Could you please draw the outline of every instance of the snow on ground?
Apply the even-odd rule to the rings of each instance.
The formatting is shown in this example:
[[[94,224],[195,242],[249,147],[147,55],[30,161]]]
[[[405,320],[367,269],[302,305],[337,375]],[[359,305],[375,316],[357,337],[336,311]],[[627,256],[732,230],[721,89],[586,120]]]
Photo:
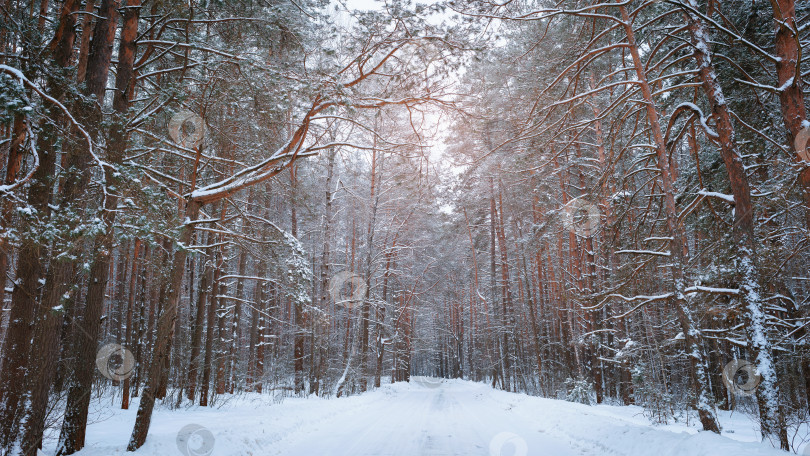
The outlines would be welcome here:
[[[651,426],[638,407],[590,406],[493,390],[485,384],[457,380],[429,381],[389,385],[365,394],[342,399],[292,398],[275,405],[270,396],[250,395],[230,401],[219,408],[194,407],[177,410],[157,409],[145,446],[134,453],[125,453],[125,447],[134,423],[137,402],[127,411],[104,409],[104,417],[88,427],[87,446],[78,456],[168,456],[172,455],[201,456],[205,455],[364,456],[368,455],[437,456],[461,455],[468,456],[527,456],[614,455],[619,456],[786,455],[767,444],[759,442],[754,424],[743,415],[723,415],[721,421],[726,431],[723,436],[702,432],[685,425]],[[55,442],[49,440],[43,454],[53,455]]]

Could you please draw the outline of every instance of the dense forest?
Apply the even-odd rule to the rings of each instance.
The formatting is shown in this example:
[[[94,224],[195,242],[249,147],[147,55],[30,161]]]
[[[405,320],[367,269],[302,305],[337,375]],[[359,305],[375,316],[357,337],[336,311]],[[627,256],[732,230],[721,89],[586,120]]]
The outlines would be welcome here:
[[[426,5],[390,0],[363,11],[337,0],[0,0],[0,436],[0,454],[36,455],[45,437],[57,440],[57,455],[70,455],[85,447],[88,417],[96,407],[138,408],[127,450],[138,450],[147,439],[153,410],[215,405],[241,395],[345,397],[418,376],[469,379],[509,391],[585,403],[636,404],[655,424],[697,419],[705,431],[720,432],[717,410],[736,410],[756,419],[763,441],[794,452],[807,436],[810,408],[810,132],[806,88],[810,79],[810,2],[789,0],[524,0],[440,2]]]

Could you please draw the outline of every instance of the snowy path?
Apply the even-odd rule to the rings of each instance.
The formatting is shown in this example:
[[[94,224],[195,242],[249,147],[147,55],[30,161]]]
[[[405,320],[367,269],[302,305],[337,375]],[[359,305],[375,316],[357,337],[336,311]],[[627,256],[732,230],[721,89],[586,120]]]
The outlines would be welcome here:
[[[530,423],[493,401],[483,393],[480,385],[450,385],[445,383],[413,388],[391,397],[389,401],[380,401],[372,406],[316,427],[296,444],[284,451],[284,455],[295,456],[327,455],[344,456],[410,456],[489,455],[491,449],[497,453],[501,447],[503,455],[520,453],[520,449],[543,449],[543,454],[565,456],[581,454],[565,442],[551,436],[537,432]],[[499,434],[499,439],[492,441]]]
[[[682,424],[654,427],[642,416],[638,407],[589,406],[492,390],[486,385],[454,380],[437,384],[429,382],[389,385],[365,394],[342,399],[294,398],[275,405],[268,395],[240,397],[217,408],[192,407],[178,410],[157,409],[145,446],[134,453],[124,452],[138,404],[126,411],[111,409],[109,400],[94,403],[95,423],[88,427],[87,447],[77,454],[81,456],[270,456],[453,456],[598,456],[709,456],[774,456],[786,454],[758,441],[753,423],[742,414],[720,416],[727,433],[722,436],[701,432]],[[178,437],[181,429],[204,429],[188,443]],[[53,455],[53,440],[46,444],[44,455]]]

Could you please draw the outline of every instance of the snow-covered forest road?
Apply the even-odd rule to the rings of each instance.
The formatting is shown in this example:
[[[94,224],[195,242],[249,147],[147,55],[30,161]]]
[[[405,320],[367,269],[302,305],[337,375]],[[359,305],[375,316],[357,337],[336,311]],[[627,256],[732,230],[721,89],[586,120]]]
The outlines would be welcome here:
[[[758,435],[752,422],[741,414],[719,416],[725,428],[723,437],[682,425],[651,427],[639,407],[590,406],[492,390],[487,385],[457,380],[435,381],[417,378],[411,382],[388,385],[368,393],[343,399],[292,398],[273,405],[267,396],[235,400],[214,408],[196,407],[178,410],[158,410],[146,444],[133,454],[124,452],[135,410],[111,412],[98,403],[98,408],[104,410],[88,428],[88,446],[78,454],[82,456],[147,455],[223,456],[227,455],[350,456],[451,456],[615,455],[619,456],[784,455],[767,444],[756,443]],[[183,429],[191,438],[184,440]]]
[[[375,402],[366,409],[359,409],[316,427],[299,442],[294,443],[284,454],[292,456],[329,455],[363,456],[370,455],[414,455],[427,456],[450,455],[489,455],[491,446],[496,455],[520,454],[520,448],[533,449],[535,455],[542,448],[542,454],[562,456],[583,454],[583,449],[592,449],[589,445],[572,445],[571,437],[559,432],[538,432],[536,423],[513,410],[512,404],[496,400],[488,388],[479,385],[459,383],[417,383],[413,388],[394,392],[388,400]]]

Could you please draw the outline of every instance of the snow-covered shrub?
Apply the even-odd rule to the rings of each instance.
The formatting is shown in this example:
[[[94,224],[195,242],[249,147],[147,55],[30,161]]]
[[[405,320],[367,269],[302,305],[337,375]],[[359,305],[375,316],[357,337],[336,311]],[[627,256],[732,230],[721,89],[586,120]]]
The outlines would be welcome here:
[[[593,394],[594,396],[593,385],[588,381],[582,378],[575,380],[568,377],[565,382],[567,392],[565,400],[569,402],[579,403],[587,405],[593,405]]]
[[[668,424],[671,419],[674,419],[674,402],[672,394],[668,391],[661,389],[660,385],[650,380],[649,368],[647,364],[642,363],[634,366],[632,370],[632,376],[634,388],[634,394],[638,403],[642,404],[644,408],[643,414],[654,424]]]

